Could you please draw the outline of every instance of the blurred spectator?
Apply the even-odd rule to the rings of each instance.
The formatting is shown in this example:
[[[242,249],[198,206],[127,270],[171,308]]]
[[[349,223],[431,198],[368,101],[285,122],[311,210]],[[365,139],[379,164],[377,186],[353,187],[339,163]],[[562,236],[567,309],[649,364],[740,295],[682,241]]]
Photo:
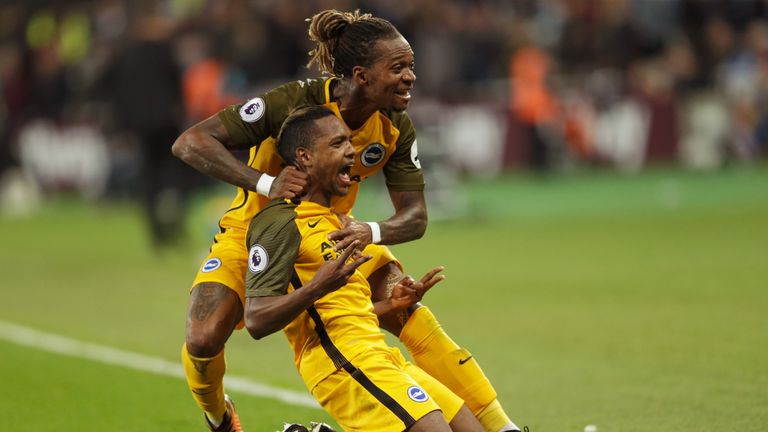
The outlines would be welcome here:
[[[535,170],[546,171],[552,168],[553,154],[558,150],[555,130],[559,112],[558,104],[548,84],[552,70],[553,62],[549,54],[531,42],[527,37],[527,33],[520,33],[522,45],[516,50],[510,61],[510,109],[514,116],[512,120],[521,126],[521,144],[527,149],[522,151],[529,163]]]
[[[103,77],[100,86],[107,96],[118,129],[133,136],[137,140],[140,154],[140,193],[155,246],[165,246],[180,241],[184,231],[184,219],[190,184],[190,169],[171,155],[170,147],[180,132],[183,120],[181,80],[181,70],[176,62],[171,38],[174,30],[174,23],[163,15],[154,2],[144,2],[139,8],[126,43],[116,52]]]
[[[168,148],[180,127],[203,119],[222,106],[245,99],[278,82],[304,76],[308,50],[304,19],[325,8],[368,10],[393,21],[414,45],[418,79],[412,112],[422,104],[435,112],[417,116],[416,127],[426,130],[455,130],[456,113],[472,113],[484,129],[483,157],[475,161],[461,160],[457,169],[470,171],[490,161],[545,170],[580,164],[605,164],[627,171],[637,171],[649,163],[681,163],[685,166],[714,169],[730,162],[752,163],[765,157],[768,144],[768,2],[761,0],[485,0],[357,0],[100,0],[69,2],[12,0],[0,2],[0,172],[21,163],[20,154],[34,155],[32,166],[45,166],[76,145],[75,135],[92,144],[91,150],[75,152],[96,161],[104,139],[88,130],[88,123],[98,123],[108,133],[112,178],[142,178],[142,195],[156,241],[163,243],[178,236],[187,187],[202,175],[189,173],[171,157]],[[44,191],[54,191],[78,178],[71,172],[64,177],[39,175],[37,181]],[[87,91],[99,75],[112,113],[95,106]],[[20,151],[20,137],[49,137],[49,144]],[[464,132],[435,140],[433,145],[459,149]],[[113,182],[105,193],[114,197],[121,182]],[[123,137],[132,135],[141,145],[134,148]],[[91,186],[88,195],[102,193]],[[506,144],[497,142],[506,131]],[[109,63],[108,74],[98,73]]]
[[[179,45],[179,53],[185,66],[182,79],[183,98],[186,124],[190,125],[203,120],[227,106],[241,101],[247,89],[247,81],[245,75],[240,70],[229,63],[221,56],[213,53],[214,49],[209,42],[203,35],[196,33],[182,38]]]

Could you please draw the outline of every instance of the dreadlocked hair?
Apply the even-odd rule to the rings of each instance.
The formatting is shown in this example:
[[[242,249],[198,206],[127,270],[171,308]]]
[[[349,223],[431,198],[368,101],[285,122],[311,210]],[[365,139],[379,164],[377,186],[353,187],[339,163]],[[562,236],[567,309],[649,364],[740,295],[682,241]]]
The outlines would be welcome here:
[[[309,52],[310,58],[307,68],[316,64],[320,71],[337,77],[351,76],[353,66],[370,66],[375,59],[372,54],[372,47],[379,40],[387,40],[396,38],[401,35],[396,28],[387,20],[375,17],[368,13],[361,14],[359,10],[352,12],[342,12],[335,10],[326,10],[316,14],[307,20],[309,24],[308,33],[310,41],[316,44],[315,48]]]

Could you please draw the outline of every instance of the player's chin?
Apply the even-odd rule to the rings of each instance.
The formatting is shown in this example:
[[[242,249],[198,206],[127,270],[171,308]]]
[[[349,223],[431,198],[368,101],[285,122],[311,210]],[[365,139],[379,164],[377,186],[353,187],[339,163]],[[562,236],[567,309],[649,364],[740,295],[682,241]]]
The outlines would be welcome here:
[[[401,101],[397,101],[391,105],[391,109],[396,112],[402,112],[407,110],[409,103],[410,102],[399,100]]]
[[[350,187],[351,186],[343,185],[337,185],[335,188],[334,195],[339,196],[345,196],[349,193]]]

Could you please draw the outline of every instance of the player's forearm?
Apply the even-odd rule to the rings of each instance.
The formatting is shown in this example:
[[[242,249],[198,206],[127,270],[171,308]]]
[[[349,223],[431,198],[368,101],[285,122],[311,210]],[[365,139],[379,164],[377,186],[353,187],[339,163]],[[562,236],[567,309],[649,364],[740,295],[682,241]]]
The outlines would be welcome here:
[[[414,240],[422,237],[426,230],[428,219],[426,206],[422,191],[415,191],[413,192],[391,192],[390,195],[396,210],[394,215],[388,219],[379,223],[381,239],[378,243],[387,245],[398,244]]]
[[[237,159],[223,144],[204,132],[191,129],[182,134],[173,145],[172,150],[174,155],[197,170],[209,176],[248,190],[254,190],[259,177],[261,173],[249,167]]]
[[[314,290],[303,288],[281,296],[267,297],[250,297],[246,299],[245,322],[246,327],[254,339],[259,339],[281,330],[322,296]]]
[[[377,302],[373,303],[374,308],[373,312],[380,318],[391,313],[397,309],[393,305],[389,300],[382,300]]]

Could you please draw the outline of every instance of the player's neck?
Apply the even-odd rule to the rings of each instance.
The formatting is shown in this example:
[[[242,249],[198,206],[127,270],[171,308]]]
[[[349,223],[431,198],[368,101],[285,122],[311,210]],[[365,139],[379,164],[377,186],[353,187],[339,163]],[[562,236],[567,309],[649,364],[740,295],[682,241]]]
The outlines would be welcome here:
[[[334,95],[342,117],[347,126],[353,131],[358,129],[379,109],[372,101],[365,99],[363,90],[344,80],[340,80],[338,85],[334,87]]]
[[[330,207],[332,195],[330,192],[308,186],[307,191],[301,198],[301,201],[307,201],[315,203],[321,205],[325,207]]]

